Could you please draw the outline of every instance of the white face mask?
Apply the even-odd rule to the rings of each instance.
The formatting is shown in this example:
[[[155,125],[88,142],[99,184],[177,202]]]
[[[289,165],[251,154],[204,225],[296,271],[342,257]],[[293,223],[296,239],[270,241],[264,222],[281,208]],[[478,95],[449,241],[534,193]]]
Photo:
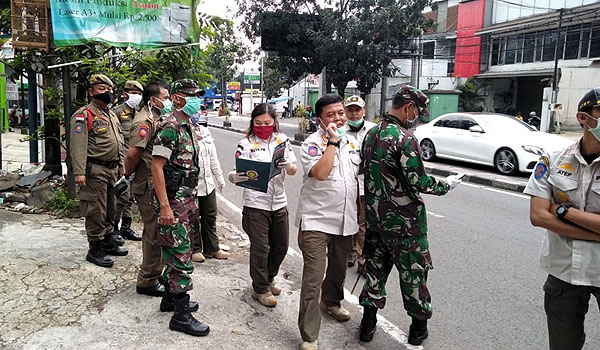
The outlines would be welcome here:
[[[142,99],[142,95],[138,94],[129,94],[129,97],[126,103],[130,108],[136,108],[141,101]]]
[[[408,129],[415,127],[418,121],[419,114],[417,112],[414,117],[413,119],[406,119],[406,125]]]

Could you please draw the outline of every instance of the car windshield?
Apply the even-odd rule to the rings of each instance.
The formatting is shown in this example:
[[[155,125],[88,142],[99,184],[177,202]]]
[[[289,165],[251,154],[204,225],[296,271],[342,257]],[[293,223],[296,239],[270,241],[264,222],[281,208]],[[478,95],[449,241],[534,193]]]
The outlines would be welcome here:
[[[523,131],[521,132],[530,131],[537,131],[535,128],[526,123],[511,116],[499,115],[482,115],[477,120],[479,124],[483,127],[484,131],[492,130],[503,131]]]

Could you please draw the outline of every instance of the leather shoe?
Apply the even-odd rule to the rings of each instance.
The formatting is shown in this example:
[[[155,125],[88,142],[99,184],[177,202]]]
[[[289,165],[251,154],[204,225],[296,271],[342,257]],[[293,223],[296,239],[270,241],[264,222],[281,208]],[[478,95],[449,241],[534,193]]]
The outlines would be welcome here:
[[[371,306],[364,306],[363,317],[361,321],[360,327],[359,336],[360,341],[365,342],[370,342],[373,338],[375,331],[376,331],[377,315],[378,308]]]
[[[131,226],[132,218],[127,217],[123,217],[121,221],[121,227],[119,231],[120,235],[125,239],[136,241],[141,241],[142,237],[136,234],[136,232],[131,229]]]
[[[428,336],[427,324],[427,320],[420,320],[413,317],[412,319],[412,323],[409,328],[408,343],[412,345],[421,345]]]
[[[144,287],[136,286],[136,293],[141,294],[156,297],[160,297],[164,295],[165,290],[164,286],[158,283],[157,282],[154,286]]]
[[[109,268],[113,266],[114,262],[106,256],[101,247],[101,243],[99,241],[89,242],[89,250],[86,256],[86,260],[101,267]]]
[[[117,245],[113,238],[113,235],[106,237],[102,240],[101,246],[103,251],[106,255],[120,256],[124,256],[128,255],[128,250],[122,248]]]

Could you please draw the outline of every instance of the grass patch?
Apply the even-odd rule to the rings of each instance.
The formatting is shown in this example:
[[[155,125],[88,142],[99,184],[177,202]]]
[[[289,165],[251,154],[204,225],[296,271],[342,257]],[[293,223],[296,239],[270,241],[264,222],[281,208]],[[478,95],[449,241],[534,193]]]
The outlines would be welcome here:
[[[67,192],[63,189],[61,189],[56,191],[52,197],[44,204],[44,208],[53,212],[58,215],[63,217],[70,216],[78,210],[78,200],[69,198]]]

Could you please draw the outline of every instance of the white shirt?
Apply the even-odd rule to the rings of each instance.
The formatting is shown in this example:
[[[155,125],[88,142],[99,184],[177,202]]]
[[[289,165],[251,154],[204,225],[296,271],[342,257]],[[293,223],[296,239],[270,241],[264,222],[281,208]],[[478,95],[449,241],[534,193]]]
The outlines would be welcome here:
[[[300,195],[296,224],[302,231],[318,231],[334,235],[352,236],[358,232],[357,211],[357,177],[361,160],[358,142],[352,135],[345,135],[340,142],[340,146],[336,148],[336,153],[332,171],[324,182],[308,176],[311,170],[321,158],[327,147],[327,138],[324,130],[320,129],[305,140],[301,147],[301,165],[304,171],[302,188]]]
[[[580,151],[581,140],[564,150],[550,156],[548,169],[541,161],[536,165],[524,192],[530,195],[550,200],[554,203],[569,203],[575,208],[587,212],[600,213],[600,158],[593,161],[591,165],[587,165]],[[600,242],[592,242],[567,238],[559,235],[547,229],[540,252],[540,261],[542,269],[551,275],[573,285],[580,285],[600,287]]]
[[[365,120],[364,121],[363,126],[357,131],[352,131],[348,124],[348,134],[353,136],[358,141],[359,145],[359,150],[361,149],[365,138],[367,134],[370,129],[378,124]],[[363,197],[365,193],[364,190],[364,175],[360,174],[358,177],[359,195]]]
[[[280,174],[274,177],[269,181],[267,193],[245,188],[243,194],[243,205],[248,207],[270,211],[275,211],[287,206],[287,199],[284,186],[285,175],[285,169]],[[272,162],[273,152],[276,146],[288,140],[287,135],[280,133],[273,133],[269,141],[252,136],[248,139],[246,137],[239,141],[236,153],[236,158],[243,158],[257,161],[268,162]],[[285,151],[285,158],[287,162],[295,163],[296,159],[289,141]]]
[[[224,187],[225,183],[224,179],[218,158],[214,140],[208,128],[200,125],[193,128],[198,142],[198,155],[199,173],[197,189],[197,196],[206,196],[212,193],[217,185],[219,187]]]

